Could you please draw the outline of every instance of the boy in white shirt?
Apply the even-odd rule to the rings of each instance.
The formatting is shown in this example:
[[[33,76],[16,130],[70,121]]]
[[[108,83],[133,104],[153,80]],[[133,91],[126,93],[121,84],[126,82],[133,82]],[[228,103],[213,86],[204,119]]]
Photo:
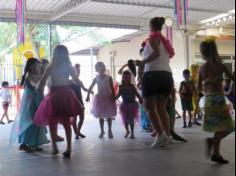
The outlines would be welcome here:
[[[12,120],[9,120],[8,111],[9,106],[11,101],[11,96],[8,88],[9,84],[9,83],[5,81],[3,82],[2,83],[2,89],[0,91],[0,95],[2,103],[3,111],[4,111],[2,117],[0,121],[0,124],[6,124],[3,122],[4,118],[5,116],[6,118],[9,124],[10,122],[11,124]]]

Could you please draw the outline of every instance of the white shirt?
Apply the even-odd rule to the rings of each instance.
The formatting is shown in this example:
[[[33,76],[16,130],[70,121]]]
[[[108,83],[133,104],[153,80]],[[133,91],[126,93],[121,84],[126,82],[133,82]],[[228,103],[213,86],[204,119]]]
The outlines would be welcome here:
[[[8,89],[4,88],[3,87],[0,91],[0,95],[2,103],[10,103],[11,102],[11,98],[10,91]]]
[[[160,42],[160,56],[156,59],[153,61],[146,64],[145,63],[145,67],[144,72],[155,71],[165,71],[172,72],[170,65],[170,60],[169,55],[165,47],[161,41]],[[143,59],[147,59],[153,52],[152,48],[148,45],[146,45],[143,52]]]

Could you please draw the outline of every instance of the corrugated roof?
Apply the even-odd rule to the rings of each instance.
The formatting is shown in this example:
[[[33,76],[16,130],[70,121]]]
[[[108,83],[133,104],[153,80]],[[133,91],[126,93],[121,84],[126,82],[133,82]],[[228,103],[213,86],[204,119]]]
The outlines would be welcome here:
[[[147,24],[149,19],[155,16],[170,16],[174,18],[173,11],[173,0],[27,0],[27,5],[28,13],[27,17],[29,20],[39,20],[45,22],[73,24],[79,23],[82,24],[111,25],[119,27],[120,26],[138,26],[142,27]],[[235,8],[235,0],[189,0],[190,4],[190,10],[189,21],[194,24],[197,24],[201,20],[215,16],[222,13],[225,13]],[[15,17],[15,0],[0,0],[0,20],[13,20]]]

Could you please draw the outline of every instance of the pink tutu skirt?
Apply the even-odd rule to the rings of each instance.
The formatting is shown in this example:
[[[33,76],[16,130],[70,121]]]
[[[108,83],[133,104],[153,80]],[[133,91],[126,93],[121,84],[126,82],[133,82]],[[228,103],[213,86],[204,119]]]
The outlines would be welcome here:
[[[94,116],[94,117],[99,118],[106,118],[104,119],[114,118],[117,114],[117,109],[116,102],[113,100],[111,95],[105,95],[97,94],[94,98],[93,102],[92,109],[91,111]]]
[[[75,117],[81,113],[79,112],[82,112],[84,108],[79,101],[76,96],[74,92],[67,86],[58,86],[52,88],[51,91],[44,99],[37,110],[35,115],[34,122],[37,125],[42,126],[40,125],[45,125],[61,123],[66,123],[70,121],[70,117]]]
[[[122,121],[125,125],[126,123],[131,124],[135,122],[139,122],[139,104],[136,102],[132,103],[121,103],[120,108],[120,113],[122,120]]]

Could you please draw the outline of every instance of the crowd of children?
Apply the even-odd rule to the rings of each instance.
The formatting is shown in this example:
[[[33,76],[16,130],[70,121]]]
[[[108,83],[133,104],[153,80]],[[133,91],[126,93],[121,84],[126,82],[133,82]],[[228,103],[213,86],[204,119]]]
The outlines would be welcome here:
[[[51,136],[51,141],[53,148],[53,154],[57,155],[59,152],[57,145],[57,129],[58,123],[62,124],[65,130],[67,143],[67,148],[63,154],[65,158],[70,158],[72,150],[71,139],[72,141],[72,126],[77,139],[86,137],[81,131],[85,116],[82,90],[88,93],[86,99],[89,103],[94,86],[97,85],[98,90],[93,99],[91,112],[95,117],[99,119],[100,129],[100,133],[99,138],[104,138],[105,134],[104,124],[106,119],[108,123],[108,138],[114,138],[112,127],[113,120],[117,115],[117,100],[122,96],[122,101],[119,105],[120,115],[126,131],[124,138],[136,139],[134,134],[135,123],[141,120],[141,124],[144,130],[150,132],[152,131],[155,138],[152,147],[162,147],[170,144],[176,141],[187,142],[187,140],[178,135],[174,130],[176,115],[175,105],[177,98],[174,83],[169,62],[174,55],[174,50],[169,42],[160,32],[164,23],[164,18],[157,17],[151,20],[150,25],[152,31],[150,37],[142,44],[142,48],[139,53],[144,57],[143,61],[138,61],[129,60],[127,64],[122,67],[119,72],[122,76],[122,80],[120,85],[115,87],[112,77],[107,74],[106,65],[102,62],[98,62],[95,66],[97,74],[88,90],[79,78],[80,72],[80,65],[78,64],[73,67],[70,61],[68,49],[62,45],[58,45],[54,51],[51,63],[41,62],[34,58],[28,59],[25,68],[21,84],[24,88],[24,91],[19,111],[12,128],[10,141],[13,145],[17,140],[20,145],[19,149],[28,152],[43,150],[39,146],[48,143],[46,125],[48,125]],[[207,138],[207,153],[211,158],[212,161],[222,164],[229,163],[223,157],[220,152],[220,144],[223,138],[230,134],[234,129],[234,125],[225,101],[225,95],[222,84],[224,73],[233,81],[225,90],[228,96],[235,96],[234,90],[234,77],[221,62],[217,51],[216,42],[213,39],[202,42],[201,47],[201,53],[206,63],[201,67],[198,75],[192,73],[187,69],[183,71],[184,81],[181,82],[179,91],[183,113],[184,128],[190,127],[194,124],[198,126],[202,125],[197,120],[196,116],[201,114],[199,106],[200,93],[204,93],[206,97],[203,128],[206,131],[215,133],[214,138]],[[4,124],[3,120],[5,117],[9,124],[11,122],[8,116],[8,107],[11,101],[10,95],[7,82],[3,82],[0,94],[4,111],[0,123]],[[47,96],[43,96],[44,89],[47,84],[50,90]],[[187,125],[187,113],[190,119]],[[77,116],[79,116],[79,122],[77,125]],[[135,71],[138,66],[138,72]],[[124,69],[128,66],[128,70]]]

